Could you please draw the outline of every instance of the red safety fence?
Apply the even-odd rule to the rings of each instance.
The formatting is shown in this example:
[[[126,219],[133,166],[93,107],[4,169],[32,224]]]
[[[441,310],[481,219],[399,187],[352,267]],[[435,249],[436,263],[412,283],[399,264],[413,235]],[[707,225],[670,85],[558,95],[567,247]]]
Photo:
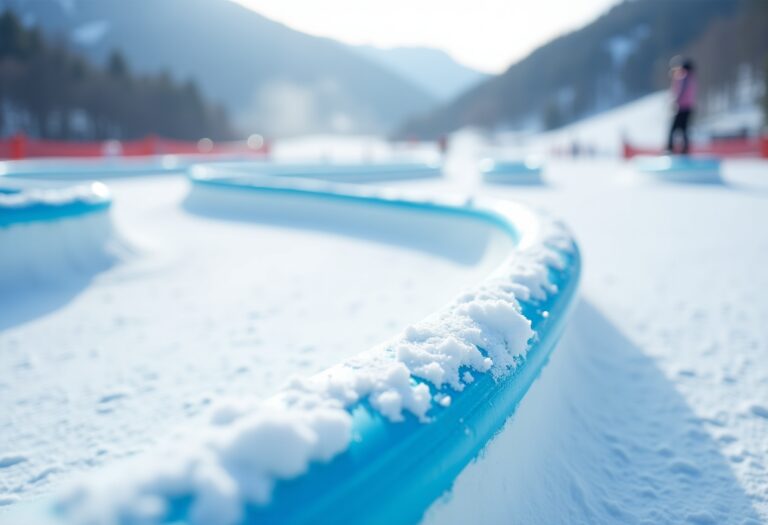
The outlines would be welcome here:
[[[746,138],[718,139],[706,144],[692,144],[690,153],[694,155],[709,155],[721,157],[757,157],[768,158],[768,136],[756,138]],[[666,152],[660,148],[637,147],[625,142],[623,146],[623,156],[626,160],[639,155],[660,155]]]
[[[252,137],[246,141],[237,141],[215,142],[208,139],[202,139],[196,142],[174,140],[152,135],[139,140],[117,141],[113,140],[84,142],[78,141],[61,141],[38,139],[19,134],[0,140],[0,158],[9,159],[17,159],[51,157],[131,157],[161,155],[188,155],[195,154],[218,155],[268,156],[270,152],[270,143],[260,137]]]

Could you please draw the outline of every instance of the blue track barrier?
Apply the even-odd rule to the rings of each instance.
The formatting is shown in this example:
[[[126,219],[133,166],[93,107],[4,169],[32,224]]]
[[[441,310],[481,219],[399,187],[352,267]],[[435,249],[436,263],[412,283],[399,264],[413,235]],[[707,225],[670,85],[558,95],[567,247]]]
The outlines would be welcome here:
[[[102,183],[91,183],[66,186],[54,186],[43,184],[37,184],[21,181],[14,181],[0,177],[0,228],[25,223],[52,221],[70,217],[74,217],[106,210],[111,204],[111,198],[108,189]]]
[[[326,461],[311,461],[306,471],[295,477],[276,479],[269,502],[258,504],[244,500],[239,518],[220,523],[275,523],[298,524],[341,523],[405,524],[418,522],[427,508],[451,487],[458,474],[476,457],[510,417],[544,367],[563,330],[576,296],[581,267],[578,247],[562,226],[523,206],[508,201],[453,199],[425,200],[378,190],[289,177],[261,176],[261,166],[195,166],[190,175],[192,191],[220,195],[280,195],[300,202],[318,199],[343,206],[349,202],[433,214],[446,214],[485,222],[508,236],[514,248],[499,269],[478,287],[478,293],[515,290],[506,295],[530,325],[533,335],[528,341],[526,351],[504,372],[497,373],[472,371],[472,378],[459,391],[446,385],[436,386],[413,372],[410,379],[411,386],[427,385],[431,403],[425,420],[405,410],[402,421],[386,416],[367,395],[342,407],[351,421],[353,438],[344,449]],[[38,523],[73,524],[80,504],[92,505],[118,523],[137,523],[132,506],[118,508],[113,500],[99,501],[99,495],[87,493],[63,505],[39,504],[20,506],[13,515],[18,519],[35,519]],[[176,489],[170,491],[151,483],[140,490],[162,503],[162,512],[146,522],[181,525],[202,523],[193,511],[200,493]],[[530,274],[515,270],[523,263],[542,270],[547,284],[537,293]],[[366,359],[395,360],[393,356],[377,349],[368,352]],[[460,306],[453,303],[445,308],[445,318],[450,318]],[[432,402],[443,394],[450,394],[450,403]],[[476,347],[479,352],[490,356],[489,348]],[[110,481],[118,488],[121,481],[114,479]],[[353,365],[347,369],[354,374],[356,369]]]
[[[481,162],[480,168],[483,178],[487,182],[502,184],[542,184],[542,167],[540,163],[529,161],[505,161],[486,159]]]

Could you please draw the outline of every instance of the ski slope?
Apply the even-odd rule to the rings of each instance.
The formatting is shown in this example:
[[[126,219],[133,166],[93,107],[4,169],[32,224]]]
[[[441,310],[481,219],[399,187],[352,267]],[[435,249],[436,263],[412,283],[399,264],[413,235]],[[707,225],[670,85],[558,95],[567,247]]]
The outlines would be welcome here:
[[[532,137],[526,144],[528,151],[536,151],[546,153],[556,150],[570,152],[576,143],[580,149],[581,154],[589,153],[599,155],[620,156],[624,141],[636,146],[663,148],[666,142],[671,122],[672,105],[668,91],[662,90],[645,96],[619,107],[573,123],[558,129]],[[755,104],[727,113],[721,112],[708,115],[693,114],[692,137],[693,142],[709,140],[712,135],[731,135],[741,133],[745,130],[752,132],[760,129],[763,117],[759,106]]]
[[[628,165],[612,160],[550,161],[544,165],[542,185],[510,186],[484,184],[477,163],[490,149],[477,137],[456,136],[444,178],[377,183],[427,195],[455,194],[521,200],[563,219],[576,236],[584,258],[583,282],[575,312],[547,367],[504,428],[425,515],[423,523],[639,523],[752,524],[768,522],[768,299],[768,164],[764,161],[724,161],[721,184],[679,184],[636,178]],[[184,206],[185,182],[169,177],[112,181],[115,224],[138,254],[125,264],[95,275],[80,288],[47,299],[29,298],[29,315],[20,316],[4,305],[0,337],[2,367],[13,372],[0,379],[3,407],[11,407],[0,419],[0,500],[9,508],[49,493],[80,472],[145,449],[178,423],[194,423],[211,398],[223,393],[267,395],[279,386],[278,375],[313,372],[386,338],[449,300],[462,288],[478,281],[497,261],[504,241],[490,237],[468,258],[451,243],[425,252],[419,239],[407,242],[395,235],[372,242],[363,235],[337,235],[338,222],[319,227],[273,219],[243,221]],[[657,109],[622,108],[579,124],[581,131],[608,150],[617,144],[615,131],[632,122],[647,122],[631,137],[655,137],[666,107],[653,98],[644,101]],[[325,144],[296,141],[281,146],[281,157],[305,161],[325,154]],[[222,287],[212,287],[203,276],[226,266]],[[117,368],[100,340],[106,336],[118,347]],[[347,140],[339,148],[353,151]]]
[[[579,306],[547,369],[507,426],[478,461],[459,476],[452,493],[432,507],[425,523],[509,522],[518,523],[764,523],[768,518],[768,365],[768,302],[762,292],[768,284],[768,233],[762,225],[768,223],[768,163],[757,161],[725,162],[725,184],[709,185],[638,183],[621,163],[610,161],[548,163],[544,187],[478,187],[457,176],[452,184],[485,194],[520,199],[562,216],[577,237],[584,256],[584,277]]]
[[[669,94],[664,90],[644,97],[620,107],[574,123],[536,137],[529,146],[535,149],[550,150],[556,146],[567,150],[576,142],[582,147],[591,146],[600,154],[619,155],[622,149],[623,141],[626,140],[633,144],[662,144],[666,136],[670,122],[668,114],[670,106]]]

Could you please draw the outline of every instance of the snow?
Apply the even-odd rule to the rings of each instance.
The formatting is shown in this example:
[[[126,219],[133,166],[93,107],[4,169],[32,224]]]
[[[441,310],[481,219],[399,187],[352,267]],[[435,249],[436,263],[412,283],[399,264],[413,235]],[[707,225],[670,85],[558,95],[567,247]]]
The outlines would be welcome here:
[[[624,177],[625,167],[616,161],[591,161],[578,163],[550,162],[547,172],[548,189],[493,187],[494,195],[520,198],[558,212],[573,230],[586,260],[581,302],[551,362],[506,428],[457,480],[452,492],[432,507],[424,523],[506,522],[511,518],[523,523],[756,523],[768,521],[767,420],[759,415],[768,402],[768,329],[768,304],[760,292],[767,284],[768,235],[762,226],[768,219],[765,203],[768,167],[766,161],[724,161],[722,185],[633,184]]]
[[[500,262],[504,241],[490,241],[472,265],[456,255],[458,243],[428,253],[417,251],[419,235],[401,244],[391,235],[368,243],[360,232],[350,238],[334,235],[338,220],[311,229],[308,215],[292,225],[257,214],[244,221],[199,208],[179,209],[185,188],[178,178],[114,180],[115,222],[145,254],[137,261],[100,273],[78,293],[52,301],[44,316],[1,327],[2,368],[14,371],[1,379],[3,406],[13,407],[0,421],[1,502],[11,508],[99,463],[122,469],[115,459],[148,449],[178,426],[207,430],[187,447],[178,446],[148,469],[130,457],[135,482],[123,493],[102,478],[91,478],[89,489],[116,505],[136,503],[135,487],[153,486],[131,511],[147,518],[161,514],[164,501],[151,496],[173,489],[197,492],[195,519],[209,524],[237,519],[239,497],[264,502],[274,481],[300,473],[308,462],[331,457],[349,442],[349,427],[338,407],[365,392],[386,416],[395,420],[406,411],[428,418],[429,406],[449,404],[452,392],[516,353],[494,355],[490,364],[445,335],[444,303],[462,315],[458,328],[491,322],[499,329],[479,331],[518,350],[526,332],[499,288],[491,294],[458,291],[481,281]],[[585,260],[581,298],[561,342],[544,371],[504,429],[458,477],[452,490],[430,507],[424,523],[762,523],[768,521],[768,305],[763,292],[768,286],[768,206],[768,162],[757,160],[723,161],[721,183],[704,185],[632,180],[627,165],[614,160],[548,161],[542,186],[483,185],[476,161],[488,151],[457,136],[445,179],[386,183],[426,194],[467,193],[477,199],[522,200],[564,219],[577,238]],[[280,385],[248,360],[257,354],[278,376],[319,371],[397,333],[391,361],[383,361],[365,381],[355,382],[342,364],[335,373],[292,382],[292,411],[283,410],[284,398],[266,400]],[[577,125],[584,136],[614,148],[624,117],[632,114],[633,136],[655,142],[665,133],[664,102],[651,98]],[[105,363],[96,368],[83,349],[107,335],[117,345],[122,374],[133,374],[132,353],[156,357],[158,348],[171,352],[158,377],[136,375],[126,382]],[[265,341],[280,341],[279,352],[259,343],[239,350],[243,304],[281,307],[257,327]],[[548,293],[536,271],[528,267],[516,270],[515,281],[531,294]],[[132,329],[109,321],[123,313],[113,300],[124,295],[138,321]],[[244,443],[285,444],[286,455],[266,458]],[[438,398],[413,388],[410,372],[444,389]],[[309,366],[285,366],[307,343],[314,345]],[[66,454],[109,442],[105,459]],[[227,267],[223,290],[198,278]],[[207,403],[225,396],[240,397],[212,408],[205,426],[200,415]],[[83,506],[74,494],[71,512],[101,512],[115,507]],[[88,385],[66,367],[91,367]],[[261,476],[248,478],[231,465],[248,463]],[[332,392],[336,403],[318,405],[317,391]],[[343,306],[375,296],[362,302],[351,322]],[[244,277],[259,278],[260,294],[242,284]],[[377,269],[373,285],[354,268]],[[357,253],[353,261],[338,261],[340,252]],[[55,332],[62,343],[56,349],[47,343]],[[456,362],[470,363],[473,371],[457,369]],[[157,464],[166,475],[159,490]],[[246,379],[233,372],[247,365]],[[350,338],[342,349],[339,334]],[[130,283],[145,283],[132,293]],[[187,369],[173,374],[180,361]],[[432,316],[406,329],[431,311]]]
[[[389,161],[363,162],[324,162],[309,163],[269,162],[256,164],[247,162],[238,162],[216,163],[217,170],[237,176],[239,171],[245,169],[249,173],[262,176],[277,176],[283,178],[323,180],[331,182],[341,182],[361,184],[370,182],[395,181],[410,179],[441,177],[442,173],[440,162],[393,162]]]
[[[714,157],[695,157],[668,155],[666,156],[639,156],[632,159],[632,165],[638,173],[637,181],[651,178],[661,181],[702,184],[719,184],[721,180],[721,163],[719,159]]]
[[[737,136],[742,133],[754,134],[763,128],[764,122],[764,115],[759,106],[754,103],[730,109],[726,112],[722,112],[710,117],[702,117],[699,122],[708,132],[716,136]],[[760,100],[756,96],[755,100]]]
[[[542,184],[541,173],[543,169],[543,164],[540,160],[532,158],[525,160],[506,160],[499,158],[487,158],[480,161],[479,166],[484,178],[486,182],[501,184]]]
[[[25,223],[0,228],[0,253],[4,254],[0,261],[0,292],[8,298],[10,294],[22,293],[29,288],[41,288],[47,286],[67,286],[93,273],[106,269],[131,251],[114,236],[112,226],[106,211],[52,221]],[[13,313],[0,316],[0,326],[4,325],[3,318],[13,317]],[[21,308],[17,302],[13,309]],[[0,305],[7,301],[0,299]]]
[[[208,425],[201,422],[179,432],[153,452],[125,464],[111,461],[111,468],[76,485],[59,503],[60,512],[76,523],[99,523],[123,520],[161,521],[171,510],[170,504],[180,496],[192,498],[188,516],[195,523],[236,523],[242,516],[243,505],[268,503],[274,482],[303,474],[312,461],[326,461],[347,448],[351,442],[352,414],[346,408],[368,398],[372,407],[393,422],[403,421],[406,410],[427,424],[431,407],[450,404],[450,397],[445,391],[434,397],[427,383],[413,381],[419,378],[431,383],[439,391],[444,387],[462,391],[468,371],[502,376],[515,369],[534,334],[515,297],[543,296],[553,288],[548,284],[550,267],[562,264],[555,250],[570,250],[570,242],[562,228],[511,204],[458,199],[460,214],[439,216],[440,228],[435,227],[434,213],[423,216],[413,207],[391,206],[396,196],[390,191],[347,189],[346,195],[359,196],[357,206],[341,206],[343,222],[366,220],[377,229],[387,222],[403,237],[422,235],[422,247],[435,242],[446,229],[463,241],[453,249],[481,248],[479,261],[492,242],[476,243],[479,238],[493,239],[493,231],[506,241],[501,253],[510,254],[512,234],[518,247],[486,281],[391,340],[307,380],[295,380],[271,399],[241,396],[222,408],[220,395]],[[235,191],[210,184],[204,177],[185,204],[186,211],[213,216],[219,206],[230,220],[249,220],[248,208],[270,216],[269,204],[279,209],[297,209],[297,216],[341,224],[332,209],[308,207],[306,197],[270,192],[264,197],[246,190]],[[148,383],[165,394],[180,387],[161,387],[168,370],[167,364],[151,377],[144,376],[130,386],[114,390],[126,368],[121,365],[117,379],[107,370],[98,370],[107,381],[96,400],[96,414],[109,414],[107,426],[148,422],[132,413],[128,421],[112,414]],[[345,188],[334,183],[285,180],[291,190],[320,191],[333,195]],[[28,483],[35,485],[63,472],[56,464],[32,476]],[[195,227],[174,228],[176,237],[185,229],[197,245],[213,248]],[[506,216],[514,224],[526,227],[513,234],[494,225]],[[91,442],[105,442],[99,435],[103,428],[92,428],[83,436]],[[141,183],[155,194],[169,194],[154,181]],[[429,201],[428,206],[455,206],[456,198]],[[220,258],[204,274],[227,267]],[[156,315],[164,325],[173,323],[171,315]],[[494,218],[479,221],[476,209]],[[72,359],[82,373],[83,357]],[[141,341],[156,342],[160,331]],[[36,385],[50,383],[43,378],[27,382]],[[9,390],[16,393],[24,390],[18,384]],[[39,325],[31,335],[46,333]],[[89,423],[87,413],[77,426]],[[151,359],[138,361],[146,369]],[[72,424],[71,413],[61,423]],[[152,217],[154,229],[162,222]],[[217,374],[219,381],[228,379],[225,374]],[[270,363],[270,373],[280,368]],[[372,203],[380,199],[379,211]],[[279,188],[270,182],[268,190]],[[132,347],[132,357],[140,354]],[[142,202],[137,198],[125,202]]]
[[[110,197],[106,186],[100,183],[59,184],[55,183],[31,183],[20,180],[7,179],[0,182],[0,254],[0,291],[7,296],[20,289],[72,282],[90,273],[107,267],[124,255],[127,251],[113,231],[108,212]]]
[[[312,162],[316,163],[331,162],[358,162],[387,161],[392,162],[401,161],[434,163],[441,160],[437,145],[430,143],[392,143],[378,136],[310,135],[284,139],[274,143],[271,154],[273,159],[279,162]]]
[[[526,144],[527,152],[533,151],[545,154],[553,150],[570,151],[574,143],[578,144],[583,152],[585,147],[600,155],[613,156],[620,156],[624,140],[635,146],[661,148],[665,145],[671,122],[671,100],[667,91],[658,91],[616,108],[576,122],[549,132],[534,136]],[[712,136],[737,135],[746,131],[752,134],[761,129],[764,117],[756,96],[750,104],[743,104],[737,107],[721,108],[713,108],[707,114],[697,113],[693,121],[692,138],[693,142],[707,142]]]
[[[191,499],[188,514],[193,523],[237,524],[246,504],[266,504],[276,481],[295,477],[305,473],[312,461],[327,461],[347,448],[352,438],[352,413],[347,409],[367,399],[371,406],[393,422],[403,421],[406,410],[426,424],[430,422],[429,409],[451,402],[444,392],[434,400],[428,385],[413,378],[426,380],[439,390],[447,383],[455,390],[463,390],[460,369],[501,376],[513,372],[534,334],[516,299],[516,295],[529,297],[548,289],[549,267],[562,264],[552,246],[570,247],[567,235],[559,227],[544,221],[538,225],[536,235],[520,229],[518,247],[488,281],[405,331],[403,335],[306,380],[297,380],[269,400],[244,406],[241,398],[234,407],[217,408],[209,426],[199,425],[176,436],[158,452],[137,460],[128,467],[120,465],[120,476],[109,470],[78,485],[60,503],[61,512],[79,524],[139,520],[160,523],[174,514],[174,501],[180,497]],[[288,189],[308,191],[322,188],[331,195],[339,193],[341,185],[292,181]],[[496,205],[494,214],[506,209],[514,225],[533,220],[528,212],[509,205]],[[253,199],[256,193],[204,185],[200,187],[214,194]],[[272,190],[280,188],[274,181],[252,179]],[[267,193],[270,199],[281,198],[273,192]],[[385,193],[388,203],[393,198],[390,192]],[[252,188],[250,179],[240,182]],[[144,502],[152,501],[150,512]],[[345,194],[355,195],[354,187]],[[186,443],[181,451],[177,443]]]
[[[86,204],[103,202],[109,200],[109,192],[105,185],[97,182],[92,183],[68,185],[44,184],[36,183],[30,184],[20,180],[6,179],[0,187],[0,209],[4,211],[11,211],[39,205],[55,206],[81,202]]]
[[[122,158],[117,157],[91,158],[45,158],[22,160],[0,161],[0,175],[30,179],[44,179],[50,181],[72,180],[81,181],[89,179],[94,180],[105,180],[117,177],[138,176],[161,173],[182,172],[190,163],[206,161],[206,157],[202,155],[157,155],[148,157]],[[104,144],[106,149],[120,144],[108,141]]]
[[[614,155],[620,155],[624,139],[636,145],[651,145],[660,144],[665,140],[670,120],[666,115],[670,102],[668,92],[660,91],[614,109],[550,132],[534,137],[529,146],[535,150],[548,151],[555,146],[564,149],[570,148],[573,143],[595,147],[598,153]]]
[[[22,290],[3,297],[0,340],[2,368],[11,372],[0,380],[5,411],[0,428],[0,442],[12,452],[24,453],[28,460],[5,470],[0,481],[3,493],[32,497],[86,469],[141,451],[185,422],[201,420],[208,405],[223,396],[263,398],[277,390],[291,375],[317,372],[382,341],[448,302],[451,297],[495,268],[510,242],[493,228],[445,216],[435,222],[408,213],[384,214],[366,230],[365,208],[350,215],[292,217],[280,199],[269,218],[226,217],[187,203],[188,184],[179,177],[113,179],[114,225],[135,253],[121,264],[47,289]],[[434,233],[448,229],[451,236]]]

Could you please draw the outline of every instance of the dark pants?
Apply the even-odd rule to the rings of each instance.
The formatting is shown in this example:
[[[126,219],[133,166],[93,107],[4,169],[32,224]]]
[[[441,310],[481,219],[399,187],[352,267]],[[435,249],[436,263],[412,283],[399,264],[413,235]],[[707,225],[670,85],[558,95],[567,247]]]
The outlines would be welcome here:
[[[673,120],[669,135],[667,150],[670,154],[675,152],[675,138],[679,131],[682,136],[683,143],[682,154],[688,154],[689,150],[689,138],[688,131],[689,123],[691,118],[692,110],[688,109],[679,109],[676,114]]]

